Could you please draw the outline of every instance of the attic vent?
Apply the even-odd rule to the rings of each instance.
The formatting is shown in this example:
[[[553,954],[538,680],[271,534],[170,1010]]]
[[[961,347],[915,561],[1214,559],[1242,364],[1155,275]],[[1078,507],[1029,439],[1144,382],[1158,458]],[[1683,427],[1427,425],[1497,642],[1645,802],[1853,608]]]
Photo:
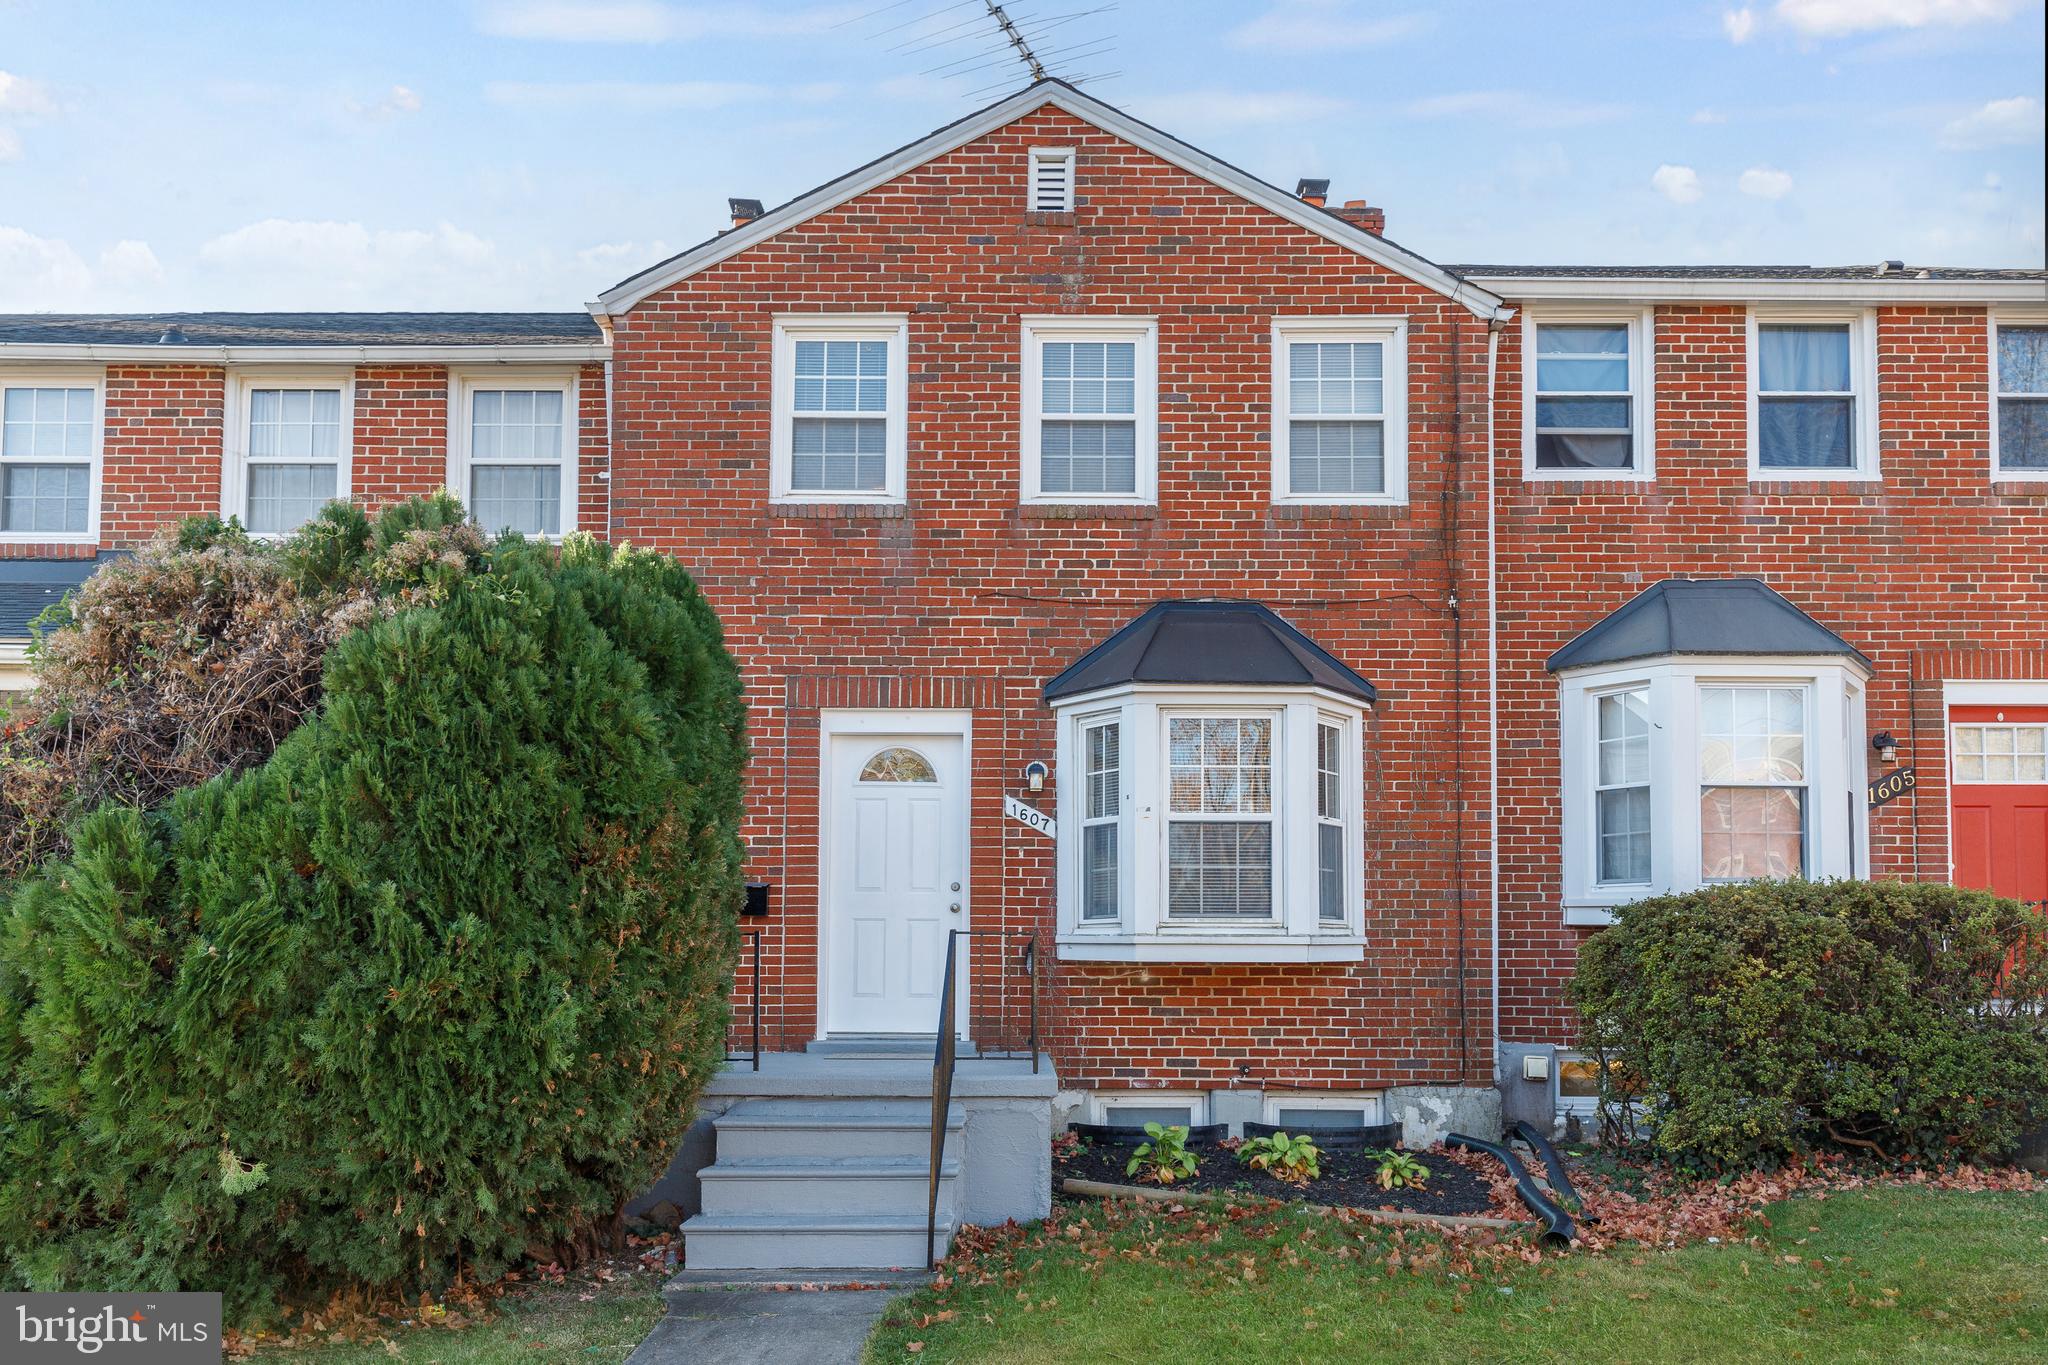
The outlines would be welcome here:
[[[1062,213],[1073,211],[1075,206],[1075,154],[1072,148],[1035,148],[1031,151],[1028,193],[1031,212]]]

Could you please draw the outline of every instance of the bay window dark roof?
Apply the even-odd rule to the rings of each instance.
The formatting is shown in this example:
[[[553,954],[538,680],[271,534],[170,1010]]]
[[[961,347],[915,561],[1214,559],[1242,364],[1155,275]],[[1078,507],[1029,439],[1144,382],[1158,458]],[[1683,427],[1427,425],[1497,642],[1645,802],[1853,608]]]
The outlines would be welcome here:
[[[1159,602],[1084,655],[1045,686],[1046,702],[1133,683],[1157,684],[1319,687],[1370,703],[1377,699],[1374,686],[1262,604],[1247,601],[1171,600]]]
[[[1868,658],[1759,579],[1672,579],[1655,584],[1579,634],[1548,659],[1549,671],[1669,655],[1847,655],[1869,669]]]
[[[47,607],[61,601],[67,592],[83,583],[103,562],[119,556],[117,552],[102,552],[97,558],[0,560],[0,640],[22,640],[30,637],[29,624]]]

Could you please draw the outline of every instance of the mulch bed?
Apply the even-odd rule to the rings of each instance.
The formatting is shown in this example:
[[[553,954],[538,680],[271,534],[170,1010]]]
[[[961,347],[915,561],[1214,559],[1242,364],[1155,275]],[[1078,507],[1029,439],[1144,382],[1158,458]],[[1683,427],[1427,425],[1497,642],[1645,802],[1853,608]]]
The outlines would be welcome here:
[[[1421,1188],[1382,1189],[1376,1181],[1377,1161],[1362,1151],[1326,1151],[1320,1160],[1322,1175],[1305,1186],[1289,1184],[1239,1163],[1234,1152],[1212,1146],[1191,1148],[1201,1164],[1194,1178],[1176,1182],[1167,1190],[1301,1201],[1323,1205],[1378,1210],[1386,1209],[1438,1215],[1487,1215],[1494,1212],[1492,1187],[1486,1179],[1439,1149],[1416,1153],[1431,1175]],[[1053,1183],[1056,1192],[1064,1179],[1078,1179],[1121,1185],[1140,1183],[1124,1171],[1131,1149],[1093,1145],[1054,1162]]]

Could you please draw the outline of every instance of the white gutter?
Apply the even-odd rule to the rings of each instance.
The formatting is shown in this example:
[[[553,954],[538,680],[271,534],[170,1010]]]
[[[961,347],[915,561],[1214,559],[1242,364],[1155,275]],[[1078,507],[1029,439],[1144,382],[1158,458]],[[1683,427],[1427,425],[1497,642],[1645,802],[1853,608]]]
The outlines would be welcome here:
[[[42,361],[232,365],[265,364],[295,364],[454,363],[458,364],[599,362],[610,358],[609,341],[599,343],[384,345],[236,345],[40,343],[0,343],[0,361]]]
[[[1489,925],[1491,972],[1490,1006],[1495,1084],[1500,1081],[1501,960],[1500,905],[1501,886],[1500,819],[1500,765],[1498,613],[1497,506],[1496,490],[1498,453],[1495,447],[1495,423],[1498,347],[1503,320],[1489,324],[1486,439],[1487,539],[1486,543],[1487,611],[1489,878]]]
[[[1922,279],[1903,274],[1890,278],[1793,280],[1778,279],[1515,276],[1474,275],[1467,278],[1490,291],[1514,299],[1645,302],[1722,301],[1822,301],[1841,304],[1993,303],[2048,302],[2048,279],[1985,281]]]

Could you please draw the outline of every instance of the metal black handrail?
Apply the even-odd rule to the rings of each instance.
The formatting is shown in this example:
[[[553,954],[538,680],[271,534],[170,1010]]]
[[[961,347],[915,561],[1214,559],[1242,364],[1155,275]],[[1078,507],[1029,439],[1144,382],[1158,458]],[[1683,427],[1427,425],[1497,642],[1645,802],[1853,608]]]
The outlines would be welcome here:
[[[957,1028],[955,997],[957,951],[959,939],[976,936],[977,930],[948,930],[932,1074],[926,1270],[935,1266],[938,1195],[957,1055]],[[1035,931],[979,931],[985,936],[1003,939],[1022,938],[1026,942],[1019,956],[1024,973],[1029,979],[1029,1046],[1032,1074],[1039,1074],[1040,1062],[1038,979],[1038,951]]]
[[[761,1066],[762,1042],[762,1007],[761,986],[762,942],[763,930],[740,930],[741,938],[751,941],[750,1010],[751,1020],[751,1071],[758,1072]],[[725,1059],[728,1063],[737,1060],[728,1048]]]

